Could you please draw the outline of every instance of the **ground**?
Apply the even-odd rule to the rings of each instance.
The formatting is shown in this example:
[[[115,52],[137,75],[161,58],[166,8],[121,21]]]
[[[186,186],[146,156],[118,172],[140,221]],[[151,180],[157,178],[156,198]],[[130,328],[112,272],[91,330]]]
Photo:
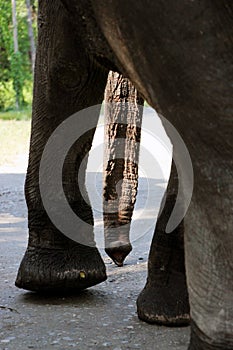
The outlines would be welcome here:
[[[24,121],[24,132],[17,137],[14,144],[6,138],[12,124],[2,126],[1,121],[0,126],[1,159],[0,170],[0,350],[51,349],[78,349],[82,350],[93,349],[107,349],[118,350],[123,349],[168,350],[187,350],[190,328],[169,328],[146,324],[137,318],[136,309],[136,298],[145,284],[148,252],[155,219],[150,214],[158,210],[159,202],[164,189],[164,180],[140,178],[139,194],[134,219],[133,251],[127,259],[124,267],[120,268],[115,266],[100,247],[100,250],[106,264],[108,277],[107,281],[75,296],[63,297],[43,297],[36,294],[17,289],[14,285],[17,270],[27,244],[27,235],[26,206],[24,198],[23,188],[27,159],[27,152],[30,123]],[[86,184],[91,187],[95,178],[98,195],[93,198],[97,241],[101,248],[102,232],[102,220],[95,202],[97,197],[101,198],[101,173],[94,174],[90,165]],[[147,199],[147,186],[153,185],[152,201]],[[145,202],[150,203],[146,214],[143,209]],[[20,138],[24,145],[15,147]],[[16,130],[20,130],[22,124],[16,124]],[[5,151],[11,155],[3,154],[3,145]],[[150,207],[151,203],[156,203],[155,207]]]

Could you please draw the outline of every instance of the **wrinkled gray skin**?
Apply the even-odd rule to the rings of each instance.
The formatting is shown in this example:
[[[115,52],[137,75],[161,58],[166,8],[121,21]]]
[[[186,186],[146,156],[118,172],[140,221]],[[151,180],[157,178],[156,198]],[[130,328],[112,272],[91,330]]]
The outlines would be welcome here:
[[[122,266],[125,259],[132,249],[129,236],[131,220],[136,199],[138,183],[138,172],[139,150],[141,134],[141,127],[144,101],[140,94],[129,80],[117,72],[110,71],[108,77],[104,98],[105,106],[104,114],[105,124],[105,132],[104,171],[103,206],[105,249],[106,252],[118,266]]]
[[[16,285],[26,289],[41,291],[63,291],[84,288],[106,279],[104,265],[95,247],[85,247],[67,240],[52,224],[44,211],[39,192],[38,175],[40,158],[47,139],[57,125],[74,112],[91,105],[101,103],[109,69],[115,70],[128,77],[148,102],[165,116],[177,129],[187,146],[193,162],[195,184],[191,205],[185,219],[185,260],[191,315],[191,339],[189,349],[233,349],[233,251],[232,228],[232,172],[233,51],[232,47],[233,39],[232,23],[233,17],[233,3],[228,0],[205,0],[201,1],[179,0],[139,0],[135,1],[83,0],[40,0],[39,37],[35,75],[32,130],[29,165],[26,183],[26,196],[29,212],[29,245],[18,274]],[[177,312],[179,321],[186,314],[187,304],[175,311],[172,305],[181,305],[185,298],[185,289],[183,273],[179,261],[173,264],[175,270],[163,282],[162,271],[157,269],[156,253],[161,253],[169,240],[162,232],[159,240],[153,239],[150,255],[148,282],[138,300],[139,316],[149,322],[166,320],[173,323]],[[78,140],[69,153],[64,169],[64,188],[68,199],[74,211],[88,222],[92,222],[91,208],[81,198],[75,175],[84,153],[90,149],[93,133],[88,133]],[[177,254],[168,255],[176,260],[176,255],[182,252],[182,244],[178,244],[180,236],[177,231],[173,237],[174,244],[169,244],[169,251],[174,247]],[[172,204],[172,187],[168,192],[168,204],[165,208],[169,214]],[[159,283],[154,279],[160,271]],[[99,111],[93,117],[97,120]],[[157,305],[160,309],[156,312]]]

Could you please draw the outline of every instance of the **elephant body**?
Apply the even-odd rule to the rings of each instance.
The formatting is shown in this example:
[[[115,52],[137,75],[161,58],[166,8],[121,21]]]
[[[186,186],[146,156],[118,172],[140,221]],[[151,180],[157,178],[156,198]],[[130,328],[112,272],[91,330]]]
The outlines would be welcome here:
[[[41,200],[39,188],[39,164],[45,144],[56,127],[70,115],[87,107],[101,104],[109,70],[116,71],[129,78],[148,103],[174,125],[186,144],[192,160],[194,173],[194,189],[191,204],[183,223],[169,235],[165,234],[164,229],[175,203],[178,181],[174,163],[165,201],[165,207],[156,226],[156,233],[152,243],[149,260],[147,284],[138,299],[138,316],[146,321],[167,324],[178,324],[187,323],[189,310],[184,267],[183,234],[185,230],[185,263],[191,315],[191,339],[189,349],[233,349],[233,274],[232,270],[233,256],[232,223],[232,160],[233,62],[232,33],[233,3],[227,0],[179,1],[167,0],[146,1],[72,0],[40,0],[38,22],[39,32],[35,74],[32,128],[29,163],[25,189],[29,215],[29,244],[18,273],[16,285],[29,290],[77,290],[99,283],[106,278],[104,265],[94,243],[93,232],[86,232],[92,244],[88,247],[71,241],[56,228],[47,216]],[[90,205],[81,198],[80,186],[84,187],[85,175],[84,170],[78,185],[75,170],[80,167],[84,155],[90,149],[94,130],[82,136],[70,150],[63,168],[63,186],[70,205],[76,214],[91,225],[93,221]],[[99,111],[97,107],[91,118],[97,122]],[[178,160],[181,155],[174,144],[174,157]],[[169,130],[165,121],[164,127],[170,137]],[[82,233],[82,226],[76,230]]]

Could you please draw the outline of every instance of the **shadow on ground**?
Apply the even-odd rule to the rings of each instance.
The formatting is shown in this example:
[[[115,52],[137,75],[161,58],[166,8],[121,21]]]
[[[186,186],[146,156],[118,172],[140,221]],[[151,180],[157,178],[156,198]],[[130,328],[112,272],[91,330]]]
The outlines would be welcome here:
[[[117,350],[121,349],[176,350],[187,350],[189,335],[189,328],[168,328],[145,324],[137,319],[135,299],[145,284],[148,252],[153,228],[151,215],[143,219],[139,214],[141,220],[135,221],[136,227],[144,227],[146,222],[150,222],[150,229],[134,239],[134,249],[126,261],[126,265],[121,268],[114,266],[101,248],[101,253],[106,263],[108,278],[104,283],[76,295],[57,296],[49,295],[39,295],[18,289],[14,286],[14,282],[20,261],[24,253],[27,241],[26,205],[24,199],[23,187],[25,174],[0,174],[0,350],[31,349],[110,349]],[[141,194],[137,200],[139,213],[143,208],[143,188],[140,188]],[[156,182],[155,187],[162,194],[160,183]],[[101,230],[100,218],[97,218],[98,229]],[[157,202],[159,196],[155,192],[154,197]]]

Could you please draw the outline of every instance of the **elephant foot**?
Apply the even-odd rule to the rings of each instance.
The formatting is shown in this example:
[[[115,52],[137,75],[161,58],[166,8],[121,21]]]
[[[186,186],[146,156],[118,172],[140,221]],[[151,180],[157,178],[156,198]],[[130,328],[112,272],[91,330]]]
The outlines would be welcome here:
[[[138,317],[142,320],[148,323],[155,323],[160,325],[173,326],[184,326],[189,325],[190,321],[188,293],[184,276],[182,273],[174,272],[173,271],[173,275],[169,277],[169,282],[165,285],[161,285],[153,283],[148,282],[140,294],[137,300],[137,307]]]
[[[96,247],[89,247],[77,244],[72,247],[67,247],[63,249],[41,248],[30,246],[28,247],[20,266],[15,284],[17,287],[32,291],[41,292],[63,293],[76,292],[87,288],[93,286],[106,280],[106,269],[103,261]]]
[[[117,266],[122,267],[125,259],[132,249],[132,245],[130,243],[126,243],[122,241],[114,241],[116,242],[111,242],[105,250],[105,251],[108,255],[113,261]]]
[[[232,350],[233,348],[233,342],[229,343],[227,340],[227,336],[223,334],[222,335],[222,341],[215,341],[206,336],[197,326],[194,321],[191,321],[191,337],[190,344],[188,350]]]

